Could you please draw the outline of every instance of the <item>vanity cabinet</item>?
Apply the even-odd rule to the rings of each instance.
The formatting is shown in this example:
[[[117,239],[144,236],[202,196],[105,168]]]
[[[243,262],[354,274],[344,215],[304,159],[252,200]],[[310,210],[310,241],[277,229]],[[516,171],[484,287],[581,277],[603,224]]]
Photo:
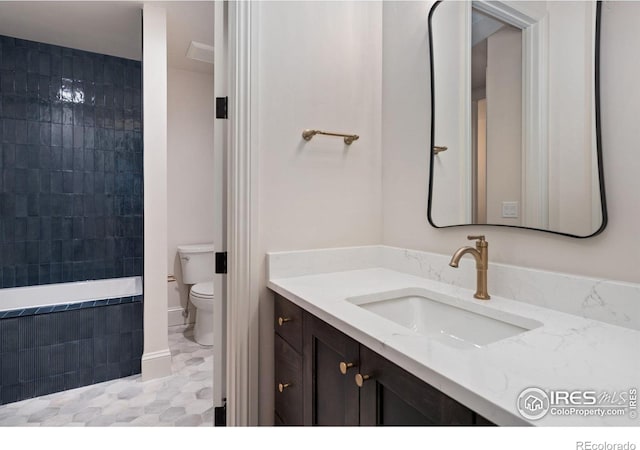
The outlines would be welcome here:
[[[329,425],[333,426],[422,425],[492,425],[489,421],[388,360],[277,294],[275,298],[275,382],[276,386],[275,425]]]
[[[303,372],[304,386],[304,423],[310,425],[355,426],[359,425],[359,389],[354,380],[354,374],[357,373],[360,345],[354,340],[312,315],[305,312],[303,326],[303,342],[304,368]]]
[[[360,353],[359,381],[363,384],[360,390],[360,425],[412,425],[417,426],[440,425],[474,425],[474,412],[439,391],[366,347],[360,346]]]
[[[303,381],[302,334],[302,309],[288,301],[281,299],[275,303],[275,335],[274,342],[276,391],[275,396],[275,422],[279,425],[303,425]]]

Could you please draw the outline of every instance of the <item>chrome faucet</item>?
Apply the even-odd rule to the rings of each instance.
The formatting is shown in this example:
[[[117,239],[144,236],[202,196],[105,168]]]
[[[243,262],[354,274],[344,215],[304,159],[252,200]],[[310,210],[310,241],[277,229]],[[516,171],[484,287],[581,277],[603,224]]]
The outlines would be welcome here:
[[[469,253],[475,258],[477,275],[477,285],[474,297],[478,299],[485,300],[491,299],[487,289],[488,252],[488,242],[485,241],[485,235],[480,235],[478,236],[468,236],[467,239],[472,240],[476,240],[476,248],[467,246],[457,249],[453,255],[449,265],[452,267],[457,268],[460,260],[465,254]]]

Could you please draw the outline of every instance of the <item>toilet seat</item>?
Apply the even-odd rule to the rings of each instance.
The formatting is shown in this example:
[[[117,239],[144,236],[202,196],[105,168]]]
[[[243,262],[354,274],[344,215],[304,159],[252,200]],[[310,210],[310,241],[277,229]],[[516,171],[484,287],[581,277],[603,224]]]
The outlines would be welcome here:
[[[204,300],[213,299],[214,293],[213,281],[198,283],[192,286],[190,291],[190,295]]]

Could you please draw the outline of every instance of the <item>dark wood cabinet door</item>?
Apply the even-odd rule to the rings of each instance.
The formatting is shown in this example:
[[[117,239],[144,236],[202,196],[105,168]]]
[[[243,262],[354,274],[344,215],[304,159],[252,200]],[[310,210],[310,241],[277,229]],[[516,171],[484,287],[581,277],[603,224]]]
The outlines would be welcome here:
[[[357,426],[359,422],[359,390],[354,381],[354,375],[357,371],[359,348],[358,343],[324,322],[309,314],[305,313],[303,318],[304,390],[304,425]],[[340,372],[340,363],[352,363],[352,367],[347,368],[346,375]]]
[[[364,376],[368,376],[360,389],[360,424],[372,426],[381,425],[401,426],[410,425],[422,426],[435,425],[474,425],[474,413],[464,406],[364,346],[360,346],[360,364],[359,373]]]
[[[303,425],[303,395],[302,372],[302,357],[286,341],[276,334],[274,339],[275,361],[275,411],[278,424],[290,426],[297,425]]]

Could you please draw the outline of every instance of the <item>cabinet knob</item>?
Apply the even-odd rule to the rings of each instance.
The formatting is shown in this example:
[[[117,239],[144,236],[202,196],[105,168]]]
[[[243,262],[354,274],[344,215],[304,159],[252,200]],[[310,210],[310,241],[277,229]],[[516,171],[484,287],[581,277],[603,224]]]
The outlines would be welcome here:
[[[279,383],[278,386],[278,391],[282,393],[285,389],[292,386],[291,383]]]
[[[370,375],[363,375],[359,373],[355,375],[355,380],[356,384],[358,387],[362,387],[365,381],[370,379]]]
[[[348,369],[354,367],[354,363],[350,362],[347,362],[349,363],[343,361],[339,363],[339,369],[342,374],[345,375],[347,374]]]
[[[287,322],[292,321],[292,319],[287,317],[278,317],[278,322],[279,326],[283,326],[283,324]]]

